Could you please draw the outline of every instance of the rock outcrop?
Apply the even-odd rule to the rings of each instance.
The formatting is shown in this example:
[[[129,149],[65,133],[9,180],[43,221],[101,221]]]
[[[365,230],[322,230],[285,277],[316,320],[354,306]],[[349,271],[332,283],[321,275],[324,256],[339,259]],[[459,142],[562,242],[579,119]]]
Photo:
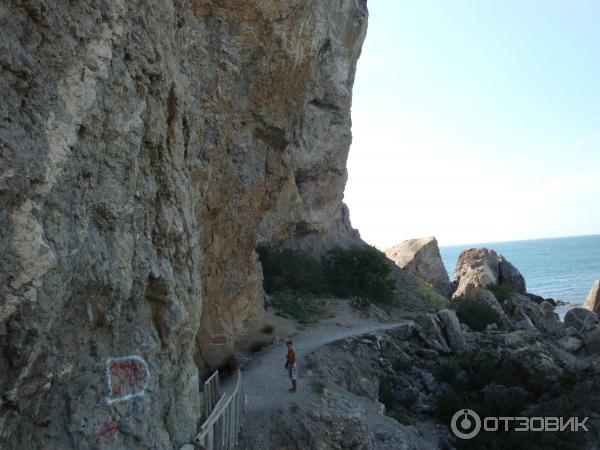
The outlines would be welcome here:
[[[450,417],[466,403],[477,412],[484,411],[490,416],[543,416],[547,414],[561,415],[560,411],[576,411],[579,417],[589,416],[588,426],[598,427],[600,420],[595,414],[600,406],[600,396],[594,387],[600,380],[600,366],[595,355],[573,354],[582,346],[578,338],[557,340],[555,336],[541,334],[534,329],[506,331],[488,329],[480,332],[465,331],[460,334],[466,344],[460,356],[438,345],[442,338],[438,318],[444,323],[453,314],[441,311],[437,315],[433,314],[423,315],[414,325],[408,321],[402,327],[344,339],[318,349],[306,356],[304,362],[306,382],[321,387],[321,393],[298,403],[298,408],[272,408],[263,415],[251,418],[254,429],[261,429],[262,433],[243,432],[242,447],[254,450],[283,447],[312,449],[335,448],[391,449],[404,448],[461,448],[465,441],[455,438],[450,430]],[[592,433],[574,433],[564,434],[530,433],[526,448],[539,449],[574,446],[578,448],[595,448],[597,437]],[[523,440],[522,432],[480,434],[472,440],[473,448],[496,448],[517,447]],[[419,329],[423,324],[436,338],[425,340]],[[356,422],[351,433],[347,421],[351,419]],[[385,419],[390,417],[397,419],[393,425]],[[376,409],[382,402],[384,406],[383,413]],[[310,442],[306,436],[319,436]],[[427,426],[437,419],[436,427]]]
[[[589,354],[596,354],[600,353],[600,320],[597,314],[594,312],[584,308],[573,308],[565,314],[564,324],[567,330],[572,330],[571,336],[572,335],[582,339],[584,350]]]
[[[465,337],[457,316],[454,310],[444,309],[435,314],[420,314],[415,317],[414,322],[414,331],[426,346],[438,352],[446,354],[451,353],[461,354],[465,351],[466,347]],[[411,338],[413,333],[406,333],[406,338]]]
[[[554,306],[548,302],[544,301],[538,304],[525,295],[516,292],[509,295],[502,305],[509,317],[517,322],[518,327],[523,329],[536,328],[542,332],[557,335],[563,331],[564,327],[558,316],[554,311]]]
[[[443,353],[451,353],[451,349],[442,331],[441,322],[437,315],[433,314],[421,314],[414,319],[417,326],[417,332],[419,336],[426,345],[436,351]]]
[[[477,296],[482,289],[486,289],[489,285],[496,286],[500,286],[508,288],[522,294],[526,293],[526,284],[524,279],[520,272],[508,261],[501,255],[492,249],[482,248],[473,248],[462,251],[457,261],[455,272],[455,279],[456,289],[453,294],[453,298],[462,297],[470,297]]]
[[[600,280],[596,280],[593,284],[584,302],[583,307],[597,314],[600,314]]]
[[[440,293],[445,296],[449,296],[452,289],[449,278],[441,257],[437,241],[434,236],[424,238],[407,240],[395,246],[386,249],[385,253],[395,264],[429,283]]]
[[[564,323],[565,327],[570,328],[574,328],[577,332],[588,331],[600,324],[598,317],[595,313],[583,308],[572,308],[565,314]]]
[[[3,350],[0,359],[0,448],[177,448],[193,437],[201,414],[200,379],[205,371],[222,363],[231,353],[236,339],[260,320],[263,299],[261,267],[254,249],[259,243],[279,241],[317,251],[333,244],[347,245],[358,240],[342,200],[350,139],[351,88],[367,22],[366,1],[354,0],[333,4],[327,0],[243,1],[94,1],[66,2],[9,0],[0,5],[0,96],[0,344]]]

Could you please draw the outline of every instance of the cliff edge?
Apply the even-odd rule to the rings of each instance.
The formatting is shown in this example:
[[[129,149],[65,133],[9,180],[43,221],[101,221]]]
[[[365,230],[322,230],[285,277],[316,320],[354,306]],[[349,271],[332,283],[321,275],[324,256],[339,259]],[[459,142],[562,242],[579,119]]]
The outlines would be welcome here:
[[[355,67],[366,31],[367,13],[365,0],[206,1],[200,0],[82,2],[8,1],[0,5],[0,123],[0,362],[0,444],[9,448],[174,448],[192,440],[200,417],[200,375],[227,360],[237,339],[261,319],[263,293],[261,268],[254,248],[261,243],[278,242],[319,252],[333,245],[349,245],[360,241],[342,201],[347,174],[345,165],[350,142],[350,106]]]

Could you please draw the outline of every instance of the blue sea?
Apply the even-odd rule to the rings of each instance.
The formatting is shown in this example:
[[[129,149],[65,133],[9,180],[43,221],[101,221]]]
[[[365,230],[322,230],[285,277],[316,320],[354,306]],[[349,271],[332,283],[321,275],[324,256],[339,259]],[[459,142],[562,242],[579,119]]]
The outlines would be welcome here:
[[[481,247],[492,248],[501,254],[521,272],[526,281],[527,291],[548,298],[565,301],[579,305],[583,302],[594,281],[600,278],[600,235],[571,237],[474,244],[440,247],[441,256],[451,279],[454,275],[454,269],[459,253],[466,248]],[[559,313],[564,314],[565,308],[560,308]]]

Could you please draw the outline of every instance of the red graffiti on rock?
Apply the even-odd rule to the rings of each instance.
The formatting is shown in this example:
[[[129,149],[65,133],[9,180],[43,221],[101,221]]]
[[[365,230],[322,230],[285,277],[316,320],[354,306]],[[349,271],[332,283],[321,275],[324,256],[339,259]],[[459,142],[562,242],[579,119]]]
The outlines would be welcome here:
[[[101,437],[113,437],[117,434],[119,426],[116,422],[112,421],[112,422],[105,423],[100,429],[98,433]]]
[[[107,400],[109,404],[115,402],[127,400],[144,394],[149,380],[149,372],[147,364],[140,356],[130,356],[115,358],[109,358],[107,361],[107,374],[108,380],[109,396]]]

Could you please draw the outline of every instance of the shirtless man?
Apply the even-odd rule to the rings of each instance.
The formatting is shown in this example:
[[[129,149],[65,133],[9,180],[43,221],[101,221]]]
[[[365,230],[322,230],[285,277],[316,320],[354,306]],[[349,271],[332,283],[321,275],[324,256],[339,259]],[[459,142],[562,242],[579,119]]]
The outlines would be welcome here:
[[[292,383],[292,388],[288,390],[292,392],[297,392],[297,371],[296,356],[295,352],[293,348],[293,343],[290,339],[287,343],[287,348],[288,348],[286,361],[285,366],[289,373],[289,376]]]

